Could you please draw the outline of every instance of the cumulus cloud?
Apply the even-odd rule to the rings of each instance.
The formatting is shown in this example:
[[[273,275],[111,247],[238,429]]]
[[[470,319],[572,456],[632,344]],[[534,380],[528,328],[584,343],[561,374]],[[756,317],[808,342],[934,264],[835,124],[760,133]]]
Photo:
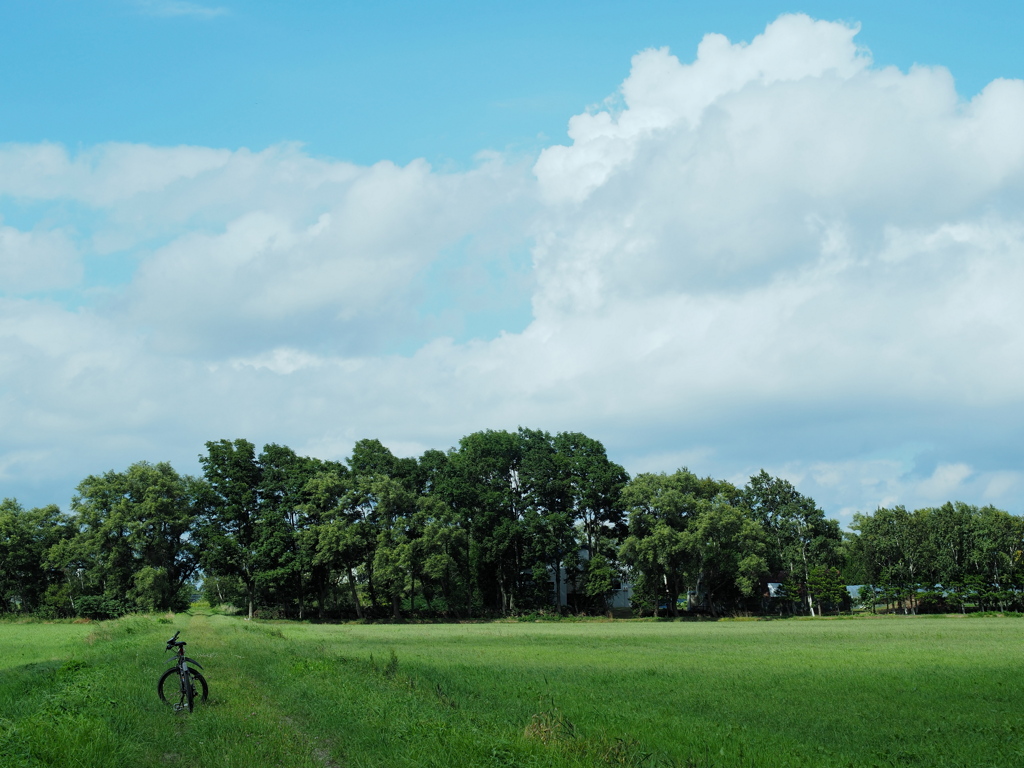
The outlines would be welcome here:
[[[0,145],[0,194],[22,199],[51,200],[69,199],[100,208],[116,205],[148,193],[166,190],[177,182],[195,178],[206,172],[222,167],[233,157],[230,151],[199,147],[183,147],[167,148],[121,143],[104,144],[82,151],[72,157],[64,146],[52,143],[32,144],[8,144]]]
[[[397,335],[414,335],[423,296],[423,276],[447,248],[505,226],[495,214],[514,220],[522,216],[515,201],[525,171],[488,161],[469,173],[438,175],[422,160],[401,168],[386,161],[365,169],[343,164],[310,162],[301,157],[298,169],[271,162],[271,194],[257,194],[246,210],[231,210],[222,226],[187,232],[155,250],[138,269],[128,294],[130,316],[155,328],[159,338],[170,342],[173,348],[202,349],[250,353],[284,344],[310,346],[345,354],[375,350]],[[239,194],[250,197],[246,187]]]
[[[697,61],[684,66],[666,50],[639,53],[622,88],[623,109],[578,116],[570,125],[571,145],[545,149],[534,168],[542,192],[552,203],[561,202],[537,251],[538,269],[545,271],[540,305],[553,310],[597,307],[614,295],[732,289],[773,279],[788,270],[813,268],[824,259],[869,259],[888,228],[939,228],[985,212],[1015,219],[1021,191],[1021,129],[1024,124],[1024,82],[993,84],[966,105],[959,100],[947,70],[918,68],[909,73],[866,67],[867,58],[852,45],[853,29],[792,16],[781,18],[749,45],[702,44]],[[576,120],[605,126],[603,130],[577,130]]]
[[[309,157],[295,144],[260,151],[103,145],[72,155],[54,144],[0,146],[0,195],[59,212],[70,204],[91,212],[90,226],[61,252],[59,225],[10,230],[12,240],[63,255],[62,270],[36,270],[74,282],[73,259],[123,258],[132,264],[127,279],[84,292],[81,307],[18,298],[0,306],[0,390],[10,393],[3,409],[5,467],[59,441],[70,455],[71,435],[100,434],[111,458],[177,458],[143,451],[169,445],[192,457],[205,440],[239,435],[342,457],[356,439],[373,436],[409,452],[447,447],[472,430],[522,426],[588,431],[633,471],[691,469],[741,482],[762,467],[790,478],[841,517],[882,504],[936,504],[950,497],[1019,509],[1023,490],[1019,441],[1024,402],[1024,221],[1024,82],[997,80],[968,102],[958,97],[952,75],[940,67],[880,68],[856,41],[857,27],[783,15],[747,44],[709,34],[688,64],[665,48],[638,53],[615,99],[569,120],[569,144],[547,148],[531,163],[491,154],[470,171],[442,174],[424,162],[364,166]],[[425,307],[442,300],[430,279],[456,250],[469,260],[465,275],[506,269],[510,252],[529,249],[533,315],[530,324],[461,343],[424,320]],[[463,296],[445,294],[443,312],[466,312],[474,282],[466,278]],[[412,345],[396,355],[396,339]]]
[[[781,18],[750,43],[732,44],[721,34],[706,34],[698,48],[696,61],[684,66],[667,48],[646,50],[634,57],[632,72],[620,89],[626,108],[616,114],[606,110],[578,114],[568,122],[572,147],[551,147],[544,152],[535,168],[545,194],[550,201],[582,201],[617,169],[634,161],[641,146],[657,133],[681,126],[693,130],[707,117],[708,110],[725,96],[753,87],[831,76],[847,80],[870,62],[852,43],[857,29],[795,15]]]
[[[1002,445],[1003,429],[991,423],[1020,411],[1024,316],[1016,298],[1024,284],[1024,238],[1019,215],[1024,179],[1024,82],[995,81],[968,103],[958,97],[950,74],[942,68],[880,69],[853,42],[856,28],[785,15],[749,44],[733,44],[714,34],[705,38],[693,63],[683,64],[664,48],[637,54],[616,105],[580,115],[570,121],[571,144],[544,150],[533,169],[549,209],[534,249],[539,286],[534,302],[538,324],[560,329],[569,358],[584,358],[582,338],[568,341],[570,328],[601,339],[588,372],[603,383],[599,390],[646,402],[631,409],[641,434],[657,433],[656,417],[674,425],[691,449],[717,447],[711,466],[787,466],[787,472],[809,476],[814,453],[861,453],[866,439],[893,452],[927,435],[953,453],[958,434],[963,452],[986,453],[961,431],[973,429]],[[969,476],[952,473],[943,487],[952,494],[959,488],[986,499],[999,484],[970,486]],[[854,482],[843,489],[868,507],[892,496]],[[896,483],[903,498],[932,498],[933,484]],[[762,453],[756,458],[729,437],[737,430]]]
[[[422,275],[449,249],[478,243],[470,250],[496,265],[522,238],[522,220],[531,205],[527,166],[495,156],[482,156],[476,168],[460,174],[438,174],[420,159],[402,168],[386,161],[367,167],[307,156],[298,145],[278,145],[258,153],[190,147],[160,148],[122,144],[102,145],[71,156],[64,147],[46,144],[0,146],[0,195],[42,206],[76,205],[86,213],[91,263],[101,265],[108,254],[128,253],[136,263],[128,286],[108,299],[108,310],[120,313],[123,322],[145,326],[164,350],[248,354],[285,343],[346,351],[374,349],[415,328],[425,299]],[[473,285],[466,285],[461,299],[469,300]]]
[[[39,231],[25,232],[0,224],[0,294],[22,294],[70,287],[78,283],[82,275],[82,269],[75,246],[70,237],[62,231]]]

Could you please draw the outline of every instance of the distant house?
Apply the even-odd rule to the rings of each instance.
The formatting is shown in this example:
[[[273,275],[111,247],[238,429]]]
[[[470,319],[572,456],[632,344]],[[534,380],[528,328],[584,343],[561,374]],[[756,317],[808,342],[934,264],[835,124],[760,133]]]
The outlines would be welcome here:
[[[609,608],[630,608],[633,591],[632,585],[627,582],[619,582],[619,586],[612,594],[609,600]]]
[[[628,582],[615,579],[613,583],[614,589],[608,599],[608,608],[612,609],[619,608],[630,608],[633,591],[632,585]],[[574,594],[574,584],[563,565],[560,575],[560,592],[557,597],[559,606],[568,606],[576,601],[570,600]],[[548,573],[550,593],[554,599],[556,581],[553,569],[549,565],[547,569]],[[588,560],[587,550],[583,549],[580,553],[582,560]]]

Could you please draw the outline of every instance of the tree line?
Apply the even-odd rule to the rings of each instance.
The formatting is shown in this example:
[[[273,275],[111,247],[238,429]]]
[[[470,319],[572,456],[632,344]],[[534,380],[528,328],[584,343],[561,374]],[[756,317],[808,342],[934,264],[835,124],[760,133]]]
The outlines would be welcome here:
[[[870,514],[855,514],[852,526],[856,534],[851,540],[851,558],[861,566],[862,598],[870,605],[898,606],[909,613],[966,611],[968,606],[984,610],[1020,610],[1022,606],[1022,580],[1024,576],[1024,518],[989,506],[979,508],[958,501],[937,507],[908,511],[905,507],[881,508]]]
[[[993,508],[956,503],[909,513],[901,507],[856,515],[848,533],[789,482],[762,471],[741,488],[727,481],[699,477],[688,470],[631,476],[607,457],[603,444],[580,433],[520,429],[514,432],[486,430],[468,435],[449,451],[429,450],[417,458],[399,458],[377,440],[360,440],[344,463],[301,456],[286,446],[267,444],[260,452],[246,439],[210,441],[201,457],[202,477],[181,476],[167,463],[138,462],[123,470],[88,476],[78,486],[68,514],[53,505],[26,510],[12,498],[0,502],[0,611],[53,616],[114,616],[137,610],[183,610],[200,588],[211,602],[232,604],[252,616],[301,618],[399,618],[410,615],[461,618],[549,611],[604,612],[624,584],[630,584],[633,609],[656,615],[679,615],[680,611],[817,613],[838,608],[848,599],[845,584],[862,584],[866,602],[911,611],[976,608],[1020,609],[1024,519]]]

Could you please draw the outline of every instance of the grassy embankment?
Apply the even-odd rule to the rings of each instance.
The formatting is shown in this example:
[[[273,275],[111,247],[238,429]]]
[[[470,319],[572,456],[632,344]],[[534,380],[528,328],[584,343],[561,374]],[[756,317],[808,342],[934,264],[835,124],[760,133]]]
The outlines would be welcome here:
[[[503,623],[455,625],[322,625],[246,622],[229,616],[132,617],[102,624],[0,624],[0,766],[126,766],[506,766],[973,766],[1024,765],[1024,693],[1020,679],[1023,623],[1018,619],[925,618],[699,623]],[[171,660],[162,645],[179,628],[210,682],[211,702],[191,715],[173,713],[156,698],[155,682]]]

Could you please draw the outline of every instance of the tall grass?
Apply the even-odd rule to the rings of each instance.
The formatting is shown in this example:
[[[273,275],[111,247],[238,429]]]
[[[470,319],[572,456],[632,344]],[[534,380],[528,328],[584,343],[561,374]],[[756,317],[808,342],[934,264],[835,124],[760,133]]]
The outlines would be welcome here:
[[[0,622],[0,670],[66,658],[80,648],[82,639],[93,631],[93,627],[86,623],[63,622],[59,624],[29,621],[16,623],[10,622]]]
[[[1024,626],[1019,619],[901,618],[844,620],[689,623],[640,622],[431,625],[323,625],[248,622],[225,616],[129,617],[83,630],[75,625],[0,625],[0,645],[6,649],[49,644],[50,651],[0,670],[0,766],[115,766],[594,766],[995,766],[1024,765],[1024,696],[1018,678],[1024,655],[1019,638]],[[177,628],[209,680],[211,701],[191,715],[174,713],[156,697],[155,682],[171,660],[161,649]]]

